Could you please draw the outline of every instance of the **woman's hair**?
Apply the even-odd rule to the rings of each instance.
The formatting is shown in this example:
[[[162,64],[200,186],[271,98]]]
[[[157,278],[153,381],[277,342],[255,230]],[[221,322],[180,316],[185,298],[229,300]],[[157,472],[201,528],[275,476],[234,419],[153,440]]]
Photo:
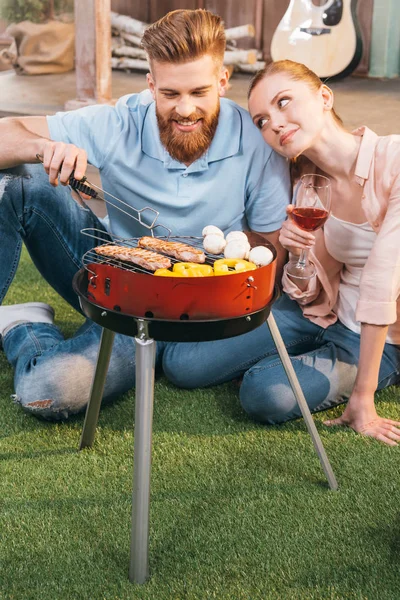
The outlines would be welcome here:
[[[226,44],[225,30],[221,17],[201,8],[196,10],[176,10],[169,13],[151,25],[146,29],[142,38],[142,45],[151,61],[181,63],[188,62],[200,58],[204,55],[209,54],[222,66]]]
[[[306,65],[289,60],[272,61],[255,74],[250,83],[248,93],[248,99],[251,94],[260,81],[269,76],[283,73],[295,81],[304,81],[311,89],[315,91],[319,90],[323,83],[319,77],[311,70]],[[292,180],[296,180],[303,170],[305,166],[311,163],[306,157],[301,156],[298,158],[292,159],[290,165]],[[341,127],[343,127],[343,121],[332,107],[331,112],[334,121]]]

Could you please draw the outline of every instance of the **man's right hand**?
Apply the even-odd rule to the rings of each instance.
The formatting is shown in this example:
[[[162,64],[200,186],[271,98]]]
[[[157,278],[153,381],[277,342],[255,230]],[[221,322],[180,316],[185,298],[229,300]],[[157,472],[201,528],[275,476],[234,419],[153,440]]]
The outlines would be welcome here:
[[[67,185],[72,174],[78,181],[84,177],[87,167],[87,156],[86,151],[77,147],[72,144],[66,144],[62,142],[57,142],[43,139],[42,146],[43,165],[46,172],[49,176],[49,181],[53,186],[57,186],[59,180],[62,185]]]
[[[42,158],[45,170],[48,174],[50,183],[54,186],[58,186],[58,178],[63,185],[67,185],[72,173],[76,179],[80,180],[85,174],[87,166],[87,155],[85,151],[72,144],[66,144],[62,142],[58,142],[50,140],[50,133],[46,117],[36,116],[32,117],[12,117],[0,119],[0,170],[14,167],[25,163],[34,163],[38,162],[37,154]]]

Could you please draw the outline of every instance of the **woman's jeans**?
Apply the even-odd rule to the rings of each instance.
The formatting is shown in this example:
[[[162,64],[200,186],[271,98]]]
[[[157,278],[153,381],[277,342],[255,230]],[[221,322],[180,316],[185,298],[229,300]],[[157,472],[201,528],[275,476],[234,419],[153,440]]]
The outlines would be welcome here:
[[[46,280],[70,305],[80,311],[78,299],[72,288],[73,275],[82,267],[82,255],[96,244],[94,239],[81,234],[83,228],[96,228],[104,231],[102,224],[90,209],[81,206],[72,199],[68,187],[51,188],[42,165],[26,165],[0,174],[0,303],[4,297],[17,269],[23,241],[35,265]],[[156,366],[163,368],[165,375],[179,387],[193,388],[219,384],[243,376],[240,394],[241,405],[252,418],[267,423],[279,423],[301,415],[266,323],[250,333],[233,338],[211,342],[187,343],[173,343],[157,342]],[[88,400],[96,363],[102,327],[87,319],[72,338],[64,340],[59,328],[54,325],[41,323],[21,323],[9,330],[2,340],[5,353],[15,372],[15,398],[25,410],[48,419],[61,419],[84,409]],[[311,410],[319,411],[346,401],[350,396],[356,375],[359,352],[359,336],[339,323],[324,329],[303,318],[300,307],[285,295],[274,304],[273,313]],[[135,338],[116,334],[105,386],[103,401],[109,401],[132,388],[135,383]],[[400,381],[400,347],[386,344],[379,375],[379,389]]]

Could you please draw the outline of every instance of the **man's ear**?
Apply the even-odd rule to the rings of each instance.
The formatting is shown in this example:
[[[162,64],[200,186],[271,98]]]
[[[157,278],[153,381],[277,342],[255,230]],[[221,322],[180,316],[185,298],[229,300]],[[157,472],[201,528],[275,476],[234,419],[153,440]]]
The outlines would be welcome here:
[[[226,93],[229,88],[229,72],[227,68],[226,67],[222,67],[220,71],[218,85],[218,92],[220,97],[224,97]]]
[[[147,73],[146,77],[147,81],[148,87],[152,95],[154,101],[155,99],[155,83],[151,73]]]

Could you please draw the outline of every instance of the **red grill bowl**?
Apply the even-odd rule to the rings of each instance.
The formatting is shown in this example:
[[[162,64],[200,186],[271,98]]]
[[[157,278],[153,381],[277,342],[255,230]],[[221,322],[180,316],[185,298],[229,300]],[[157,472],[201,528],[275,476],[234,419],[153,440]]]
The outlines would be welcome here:
[[[234,317],[254,312],[264,307],[272,298],[275,278],[276,260],[270,264],[252,271],[242,272],[221,276],[184,278],[170,277],[160,277],[144,273],[127,271],[107,264],[92,263],[87,265],[89,273],[88,298],[104,308],[119,311],[133,316],[163,319],[205,319]]]

